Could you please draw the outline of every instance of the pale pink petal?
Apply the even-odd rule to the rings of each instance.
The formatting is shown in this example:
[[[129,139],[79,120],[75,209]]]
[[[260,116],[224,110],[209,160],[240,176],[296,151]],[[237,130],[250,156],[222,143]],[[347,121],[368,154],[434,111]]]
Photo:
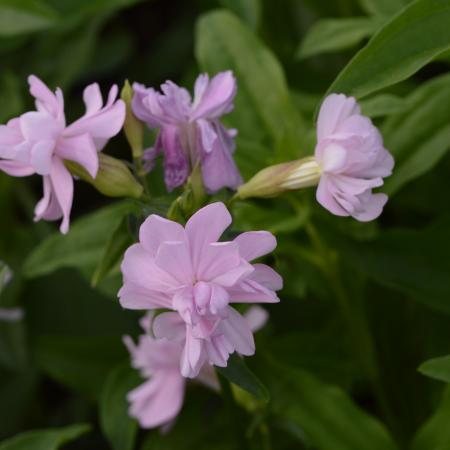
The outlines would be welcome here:
[[[35,173],[34,169],[30,166],[15,161],[11,161],[1,160],[0,163],[0,170],[6,173],[11,176],[20,177],[28,176]]]
[[[59,156],[65,160],[69,160],[77,163],[82,167],[95,179],[99,166],[99,160],[96,147],[90,135],[88,134],[82,134],[82,135],[71,137],[64,137],[58,142],[57,153]]]
[[[64,106],[62,93],[60,89],[57,89],[56,95],[37,77],[33,75],[28,76],[28,81],[30,88],[30,93],[36,100],[36,106],[39,111],[44,111],[56,118],[63,119],[64,111]]]
[[[334,214],[340,216],[348,216],[349,214],[340,206],[331,193],[328,184],[329,184],[328,180],[326,176],[322,176],[319,183],[316,193],[316,198],[319,203],[325,208]]]
[[[150,291],[168,293],[180,284],[169,274],[156,265],[154,259],[149,255],[141,244],[133,244],[125,253],[121,268],[125,280],[142,287]]]
[[[228,317],[221,322],[220,329],[226,337],[228,341],[232,344],[235,350],[242,355],[249,356],[253,355],[255,352],[255,345],[253,335],[246,319],[242,316],[233,308],[229,306],[228,311]]]
[[[53,117],[46,113],[40,112],[27,112],[20,117],[20,122],[21,130],[25,139],[33,141],[44,140],[56,140],[63,129]]]
[[[347,97],[343,94],[330,94],[324,101],[320,109],[317,124],[317,135],[319,141],[334,133],[342,122],[350,116],[354,114],[358,114],[360,110],[358,105],[353,97]]]
[[[50,177],[53,192],[58,202],[63,214],[63,219],[60,228],[61,233],[65,234],[69,231],[70,215],[73,198],[73,179],[70,173],[66,168],[63,163],[58,157],[54,157]]]
[[[158,339],[165,338],[169,340],[182,340],[185,338],[186,330],[186,326],[183,320],[177,312],[166,312],[157,315],[153,322],[153,332],[154,336]]]
[[[336,144],[330,144],[323,150],[321,164],[322,170],[325,172],[336,172],[344,168],[347,158],[347,150],[341,146]]]
[[[35,170],[38,174],[43,175],[49,175],[52,168],[52,164],[53,154],[55,147],[55,141],[51,140],[42,140],[34,144],[31,150],[30,164]]]
[[[220,202],[207,205],[196,212],[188,221],[185,228],[186,232],[191,248],[191,252],[194,268],[198,267],[201,260],[204,248],[209,244],[218,240],[227,227],[231,224],[232,220],[231,216],[224,204]]]
[[[180,367],[181,373],[184,377],[191,378],[195,378],[198,374],[205,360],[205,355],[202,340],[194,337],[190,328],[187,328],[186,333],[186,340],[184,348],[182,354],[180,363]]]
[[[212,337],[209,340],[205,341],[205,352],[207,353],[208,363],[215,366],[222,367],[226,367],[229,356],[235,349],[231,343],[224,334],[220,334]]]
[[[166,308],[171,306],[171,298],[166,294],[162,292],[153,291],[141,286],[126,280],[125,283],[118,293],[119,300],[122,307],[128,309],[144,310],[160,308]]]
[[[373,220],[377,218],[381,214],[384,207],[388,199],[387,195],[382,193],[380,193],[371,195],[370,201],[364,205],[364,211],[360,212],[356,212],[352,215],[357,219],[364,222]]]
[[[103,101],[100,89],[98,83],[93,83],[85,88],[83,94],[83,99],[86,106],[86,115],[91,115],[97,112],[101,109],[103,105]]]
[[[184,229],[180,224],[157,215],[153,214],[146,219],[141,226],[139,232],[139,240],[145,249],[152,257],[156,256],[156,253],[160,245],[165,241],[184,241],[186,238]]]
[[[130,415],[138,420],[142,428],[154,428],[165,424],[173,420],[179,413],[183,403],[185,387],[185,380],[175,371],[158,371],[151,379],[129,393],[127,397],[130,403]]]
[[[250,279],[257,282],[263,286],[271,290],[276,291],[283,289],[283,280],[281,276],[274,270],[270,267],[264,264],[253,264],[254,272],[250,275]]]
[[[155,262],[157,266],[170,275],[181,285],[191,285],[195,281],[189,250],[186,242],[172,242],[168,241],[162,243],[159,247],[155,258]]]
[[[264,327],[268,320],[269,316],[268,312],[264,308],[257,306],[252,306],[245,312],[244,317],[248,324],[252,332],[255,332],[259,330]]]
[[[231,71],[225,71],[227,72],[222,72],[213,77],[206,88],[198,89],[197,93],[200,94],[196,99],[198,103],[191,116],[191,120],[195,120],[201,118],[215,119],[231,111],[233,107],[233,102],[237,89],[236,80]],[[203,79],[200,83],[204,83]]]
[[[267,231],[251,231],[242,233],[235,238],[234,242],[238,244],[240,256],[248,261],[251,261],[272,252],[276,248],[277,242],[275,236],[271,233]]]

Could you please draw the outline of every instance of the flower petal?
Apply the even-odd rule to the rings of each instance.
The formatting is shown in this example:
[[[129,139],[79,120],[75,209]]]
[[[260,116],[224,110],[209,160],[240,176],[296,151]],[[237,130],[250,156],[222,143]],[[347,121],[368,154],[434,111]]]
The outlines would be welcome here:
[[[177,312],[166,312],[160,314],[154,319],[153,324],[153,332],[154,336],[158,339],[165,338],[169,340],[184,340],[186,332],[186,326],[183,320]]]
[[[180,374],[172,370],[160,370],[151,379],[129,393],[127,397],[131,404],[129,411],[130,415],[138,420],[142,428],[154,428],[166,424],[175,418],[179,413],[183,404],[185,387],[185,381]]]
[[[189,250],[186,242],[163,242],[159,247],[155,258],[155,262],[157,266],[170,275],[179,283],[183,285],[191,285],[195,281]]]
[[[186,340],[184,348],[182,353],[180,365],[181,374],[185,377],[190,378],[195,378],[198,374],[205,360],[206,356],[202,340],[196,338],[192,335],[192,331],[190,327],[186,327]]]
[[[91,177],[95,179],[99,166],[99,162],[97,150],[93,140],[89,134],[82,134],[82,135],[71,137],[65,137],[59,140],[57,150],[57,154],[65,160],[75,161],[87,171]]]
[[[238,313],[234,308],[230,307],[228,309],[228,317],[220,322],[219,328],[227,339],[233,346],[236,351],[242,355],[249,356],[253,355],[255,352],[255,345],[253,335],[249,325],[245,318]]]
[[[34,144],[31,150],[30,164],[35,170],[38,174],[43,175],[49,175],[51,171],[52,167],[52,163],[53,155],[55,147],[55,141],[51,140],[42,140]]]
[[[181,225],[175,222],[154,214],[152,214],[142,224],[139,231],[139,240],[147,252],[154,258],[159,247],[164,241],[184,241],[186,237],[184,229]]]
[[[267,231],[251,231],[242,233],[235,238],[234,242],[238,244],[240,256],[246,260],[251,261],[272,252],[276,248],[277,242],[275,236],[271,233]]]

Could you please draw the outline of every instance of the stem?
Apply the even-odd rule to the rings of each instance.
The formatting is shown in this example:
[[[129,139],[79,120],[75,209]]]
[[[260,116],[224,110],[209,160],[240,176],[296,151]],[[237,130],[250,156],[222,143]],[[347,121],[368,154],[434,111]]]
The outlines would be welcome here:
[[[366,375],[370,383],[380,408],[386,420],[392,427],[397,428],[396,424],[396,420],[390,409],[388,402],[380,381],[380,371],[378,365],[378,358],[376,352],[375,344],[362,308],[355,308],[346,291],[340,276],[339,271],[337,254],[332,253],[325,245],[314,227],[310,222],[305,225],[306,231],[319,254],[321,254],[323,259],[323,269],[333,288],[341,313],[349,332],[353,346],[353,351]]]

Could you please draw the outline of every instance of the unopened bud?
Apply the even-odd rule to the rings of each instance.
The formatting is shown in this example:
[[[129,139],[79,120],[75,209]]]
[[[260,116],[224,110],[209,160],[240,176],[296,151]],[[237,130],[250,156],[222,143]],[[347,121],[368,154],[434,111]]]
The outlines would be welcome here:
[[[144,131],[142,122],[137,119],[132,110],[133,89],[128,80],[126,80],[121,92],[121,99],[126,103],[126,116],[124,126],[124,131],[131,148],[133,158],[136,159],[141,158],[143,154],[143,135]]]
[[[98,191],[107,196],[114,197],[123,197],[140,198],[143,193],[143,187],[135,178],[125,164],[120,160],[99,152],[99,169],[95,179],[90,176],[81,166],[71,161],[65,161],[66,166],[72,174],[93,185]]]
[[[317,185],[320,179],[321,174],[321,170],[314,157],[307,157],[302,159],[279,164],[267,167],[260,171],[252,178],[238,189],[237,196],[242,199],[253,197],[261,197],[266,198],[276,196],[286,191],[299,189]]]

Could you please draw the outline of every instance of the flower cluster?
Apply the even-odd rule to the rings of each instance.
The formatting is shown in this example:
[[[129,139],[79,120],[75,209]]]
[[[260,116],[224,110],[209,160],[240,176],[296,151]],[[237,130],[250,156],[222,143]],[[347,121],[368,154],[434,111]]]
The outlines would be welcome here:
[[[153,331],[154,314],[150,312],[139,321],[145,333],[139,337],[137,346],[129,336],[125,336],[123,340],[130,353],[133,367],[138,370],[146,381],[130,392],[127,397],[130,404],[130,415],[138,420],[142,428],[166,427],[170,425],[179,413],[183,404],[186,380],[180,372],[179,363],[183,350],[183,335],[170,340],[166,338],[154,338]],[[248,310],[244,317],[250,329],[255,332],[264,325],[268,316],[264,309],[254,306]],[[215,371],[211,365],[203,364],[195,380],[214,390],[219,390],[219,385]],[[182,317],[174,318],[182,326]]]
[[[139,243],[132,246],[126,251],[122,265],[124,284],[119,293],[120,301],[123,307],[133,309],[167,309],[171,311],[161,313],[154,320],[153,330],[155,337],[171,339],[184,335],[184,345],[180,360],[180,370],[184,377],[196,377],[204,363],[225,367],[229,356],[234,350],[243,355],[252,355],[255,350],[253,337],[251,331],[242,315],[232,307],[231,303],[272,303],[280,301],[275,292],[283,287],[281,277],[271,268],[263,264],[250,264],[251,261],[272,251],[277,244],[273,234],[264,231],[246,232],[236,237],[233,241],[216,242],[231,223],[231,217],[223,203],[213,203],[194,213],[184,228],[179,224],[153,214],[140,226]]]
[[[84,90],[83,98],[86,106],[86,112],[80,119],[67,126],[65,118],[63,92],[58,88],[54,94],[40,79],[32,75],[28,80],[31,94],[35,99],[36,111],[28,112],[9,121],[7,125],[0,126],[0,169],[13,176],[26,176],[34,174],[42,175],[44,196],[35,207],[35,219],[57,220],[63,218],[60,229],[62,233],[68,233],[73,197],[73,178],[63,161],[72,161],[80,165],[95,179],[99,165],[98,155],[109,139],[119,133],[123,125],[125,117],[125,104],[120,100],[116,100],[118,89],[116,85],[111,88],[106,104],[104,105],[98,84],[94,83]]]

